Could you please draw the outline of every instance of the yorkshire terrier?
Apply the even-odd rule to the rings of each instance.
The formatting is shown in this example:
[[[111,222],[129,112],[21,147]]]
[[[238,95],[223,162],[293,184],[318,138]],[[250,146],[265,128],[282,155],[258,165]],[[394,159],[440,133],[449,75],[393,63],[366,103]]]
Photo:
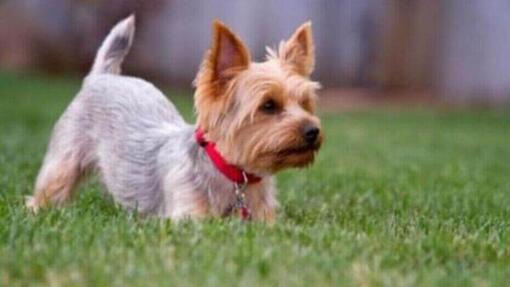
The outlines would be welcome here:
[[[91,170],[95,170],[115,201],[121,205],[147,215],[153,215],[172,219],[238,216],[242,218],[270,222],[274,221],[277,204],[274,174],[282,169],[307,166],[312,163],[323,139],[319,118],[315,115],[316,91],[320,85],[309,78],[314,68],[314,48],[310,21],[299,27],[289,40],[281,42],[277,50],[268,49],[267,61],[259,63],[251,62],[249,51],[239,37],[223,24],[217,21],[213,24],[212,44],[205,56],[196,79],[195,106],[197,121],[194,126],[186,123],[176,109],[157,88],[142,79],[120,75],[122,62],[129,50],[134,36],[134,15],[117,24],[111,31],[98,51],[90,74],[85,78],[81,89],[55,125],[44,161],[36,181],[34,195],[27,198],[26,205],[34,210],[51,205],[60,206],[69,201],[81,178]]]

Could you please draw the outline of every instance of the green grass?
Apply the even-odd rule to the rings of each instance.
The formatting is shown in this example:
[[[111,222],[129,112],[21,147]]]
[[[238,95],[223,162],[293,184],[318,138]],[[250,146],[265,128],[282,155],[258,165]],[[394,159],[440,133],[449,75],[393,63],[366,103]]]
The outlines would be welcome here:
[[[323,115],[327,139],[315,165],[307,170],[286,172],[278,176],[280,209],[275,226],[240,223],[236,220],[173,224],[167,220],[143,219],[119,208],[109,199],[101,196],[101,187],[95,181],[84,184],[76,200],[67,208],[32,214],[23,208],[23,196],[29,194],[42,158],[52,125],[79,88],[80,82],[74,79],[60,79],[37,76],[18,76],[0,73],[0,286],[48,285],[53,286],[189,286],[353,286],[504,286],[510,281],[510,113],[499,111],[440,111],[427,109],[403,112],[380,111]],[[191,105],[182,92],[168,92],[169,97],[191,118]]]

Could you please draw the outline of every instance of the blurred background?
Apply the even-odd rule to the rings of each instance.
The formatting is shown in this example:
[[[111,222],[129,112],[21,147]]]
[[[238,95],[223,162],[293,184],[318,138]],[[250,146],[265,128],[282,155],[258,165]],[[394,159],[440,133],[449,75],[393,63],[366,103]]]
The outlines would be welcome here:
[[[298,25],[307,20],[312,20],[316,43],[317,63],[313,77],[323,84],[323,100],[326,106],[349,107],[385,104],[428,104],[445,103],[450,104],[495,106],[510,102],[510,0],[268,0],[246,1],[222,0],[102,0],[0,0],[0,69],[4,71],[39,72],[82,76],[89,70],[96,50],[111,27],[122,18],[136,11],[137,29],[134,46],[126,62],[124,71],[165,85],[191,88],[191,84],[211,37],[211,23],[215,18],[224,21],[245,40],[255,60],[263,60],[266,46],[275,46],[281,40],[288,37]]]

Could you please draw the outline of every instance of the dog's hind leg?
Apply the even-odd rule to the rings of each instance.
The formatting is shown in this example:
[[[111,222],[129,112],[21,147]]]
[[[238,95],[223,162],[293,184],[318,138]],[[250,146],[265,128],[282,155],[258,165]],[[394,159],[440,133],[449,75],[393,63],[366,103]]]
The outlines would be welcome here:
[[[34,195],[27,198],[26,206],[34,210],[50,205],[56,206],[60,206],[69,200],[76,185],[80,177],[80,172],[79,163],[75,155],[70,154],[66,155],[62,155],[46,160],[38,176],[36,183]]]
[[[55,127],[43,164],[39,172],[36,182],[33,196],[26,197],[26,206],[34,210],[48,206],[60,206],[69,201],[77,184],[90,164],[89,156],[91,146],[86,144],[86,140],[83,131],[76,130],[76,125],[72,124],[74,121],[70,119],[64,114]]]

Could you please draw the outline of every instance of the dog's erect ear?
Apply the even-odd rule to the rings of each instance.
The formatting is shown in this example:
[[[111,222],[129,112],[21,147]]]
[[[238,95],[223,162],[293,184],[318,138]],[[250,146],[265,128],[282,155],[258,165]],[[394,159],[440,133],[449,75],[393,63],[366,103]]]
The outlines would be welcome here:
[[[225,94],[225,90],[233,77],[240,72],[248,68],[250,64],[250,56],[248,51],[243,43],[232,31],[219,21],[215,21],[213,25],[213,35],[211,47],[208,51],[205,57],[195,82],[197,88],[195,92],[195,106],[197,113],[197,124],[206,132],[210,130],[217,125],[222,115],[225,110],[229,99],[228,94]]]
[[[315,63],[315,55],[312,31],[311,22],[307,21],[296,30],[289,40],[285,42],[283,49],[280,53],[280,57],[298,73],[304,76],[309,76],[313,71]]]
[[[211,49],[208,57],[209,63],[213,73],[212,80],[219,80],[220,83],[232,77],[235,73],[248,68],[250,61],[250,56],[248,50],[240,39],[227,27],[219,21],[215,21],[213,25],[213,40]]]

